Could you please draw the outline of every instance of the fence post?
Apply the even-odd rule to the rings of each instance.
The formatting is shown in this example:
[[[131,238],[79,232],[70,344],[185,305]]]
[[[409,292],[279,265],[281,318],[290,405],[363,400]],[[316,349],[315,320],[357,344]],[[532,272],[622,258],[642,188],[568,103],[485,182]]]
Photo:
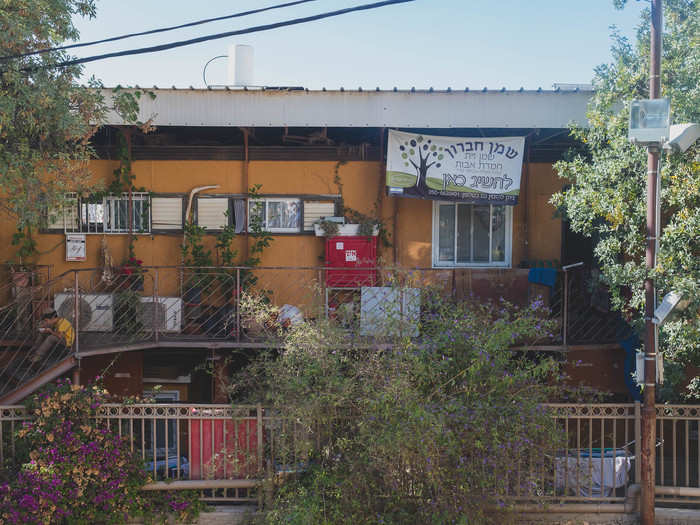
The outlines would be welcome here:
[[[326,319],[328,314],[328,300],[327,289],[325,288],[325,284],[323,280],[323,270],[318,268],[317,273],[317,277],[320,295],[319,300],[319,310],[318,319]]]
[[[641,438],[641,405],[639,401],[635,401],[634,426],[635,442],[635,450],[634,454],[635,458],[635,484],[641,484],[641,473],[640,462],[641,446],[640,442]]]
[[[263,467],[263,410],[261,404],[257,404],[256,410],[257,422],[256,420],[257,432],[257,453],[258,471],[260,476],[264,476]]]
[[[158,344],[159,342],[158,317],[158,310],[159,298],[158,294],[159,280],[159,273],[157,268],[155,268],[154,280],[153,289],[153,328],[154,334],[153,334],[155,343]],[[167,310],[163,322],[167,324]]]

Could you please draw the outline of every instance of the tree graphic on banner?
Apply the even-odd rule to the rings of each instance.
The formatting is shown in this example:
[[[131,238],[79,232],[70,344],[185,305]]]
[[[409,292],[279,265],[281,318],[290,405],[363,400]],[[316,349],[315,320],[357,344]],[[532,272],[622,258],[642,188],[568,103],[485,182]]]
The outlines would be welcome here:
[[[427,186],[427,172],[433,165],[437,168],[441,167],[441,162],[444,156],[442,152],[443,148],[432,143],[432,139],[425,140],[423,136],[419,136],[414,139],[407,140],[399,146],[402,158],[406,167],[412,164],[417,173],[416,187],[421,187],[421,184]]]

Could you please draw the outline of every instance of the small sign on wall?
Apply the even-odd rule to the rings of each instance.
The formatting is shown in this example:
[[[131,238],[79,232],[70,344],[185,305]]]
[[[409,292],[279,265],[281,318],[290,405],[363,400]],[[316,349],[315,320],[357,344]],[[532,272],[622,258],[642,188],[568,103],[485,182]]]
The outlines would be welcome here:
[[[66,234],[66,261],[86,261],[86,234]]]

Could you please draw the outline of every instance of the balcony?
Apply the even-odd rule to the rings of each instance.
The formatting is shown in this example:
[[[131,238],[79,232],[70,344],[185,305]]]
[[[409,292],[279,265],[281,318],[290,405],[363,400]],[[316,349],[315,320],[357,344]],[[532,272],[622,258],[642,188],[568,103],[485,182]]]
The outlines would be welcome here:
[[[437,295],[452,301],[506,299],[521,306],[534,299],[544,301],[546,316],[556,320],[558,329],[545,340],[517,342],[521,350],[562,349],[572,344],[616,342],[621,331],[619,317],[596,307],[586,286],[585,273],[579,270],[555,273],[556,278],[547,285],[535,284],[528,270],[394,269],[382,268],[342,269],[302,267],[158,267],[123,268],[119,273],[111,273],[102,268],[70,271],[52,278],[46,268],[39,268],[19,280],[16,274],[8,275],[0,293],[0,400],[29,382],[43,383],[71,369],[78,359],[103,354],[162,347],[177,348],[268,348],[277,345],[285,328],[302,320],[327,320],[346,330],[348,346],[387,344],[394,335],[421,338],[421,319],[429,310],[430,298]],[[51,309],[72,323],[76,340],[70,348],[58,344],[37,363],[31,363],[36,350],[42,314]]]

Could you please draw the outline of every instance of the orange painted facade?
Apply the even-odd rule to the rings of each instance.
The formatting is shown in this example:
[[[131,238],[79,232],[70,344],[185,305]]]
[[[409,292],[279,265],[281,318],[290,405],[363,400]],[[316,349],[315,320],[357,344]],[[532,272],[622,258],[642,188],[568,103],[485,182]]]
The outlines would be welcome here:
[[[344,201],[347,206],[371,216],[376,208],[396,247],[380,247],[379,254],[384,263],[406,267],[431,268],[432,218],[432,201],[391,197],[384,195],[384,176],[381,163],[371,161],[339,163],[324,161],[251,161],[247,171],[248,185],[261,184],[261,195],[335,195],[340,193],[334,181],[336,170],[341,180]],[[529,166],[526,187],[522,189],[520,203],[514,207],[512,235],[512,267],[516,269],[523,259],[538,261],[558,261],[561,250],[561,220],[554,217],[554,208],[548,201],[552,194],[561,188],[562,182],[555,174],[550,164],[534,163]],[[154,161],[133,161],[134,184],[155,194],[174,193],[186,195],[196,186],[219,184],[220,188],[206,193],[210,195],[244,194],[246,190],[244,184],[244,163],[240,161]],[[264,253],[262,266],[320,266],[324,241],[308,233],[276,235],[273,243]],[[35,235],[40,255],[36,262],[52,266],[53,276],[68,270],[97,267],[101,264],[100,254],[101,234],[87,234],[86,262],[65,262],[64,235],[57,233],[40,233]],[[179,264],[182,233],[140,234],[135,247],[136,255],[147,266]],[[107,234],[106,238],[115,264],[122,262],[128,255],[127,234]],[[96,160],[90,165],[96,179],[108,184],[118,163],[114,161]],[[14,254],[10,241],[16,225],[5,217],[0,228],[0,243],[7,247],[4,258],[9,261]],[[233,245],[242,251],[244,239],[242,235]],[[214,235],[207,236],[208,245],[213,248]],[[489,270],[464,270],[473,274]]]

